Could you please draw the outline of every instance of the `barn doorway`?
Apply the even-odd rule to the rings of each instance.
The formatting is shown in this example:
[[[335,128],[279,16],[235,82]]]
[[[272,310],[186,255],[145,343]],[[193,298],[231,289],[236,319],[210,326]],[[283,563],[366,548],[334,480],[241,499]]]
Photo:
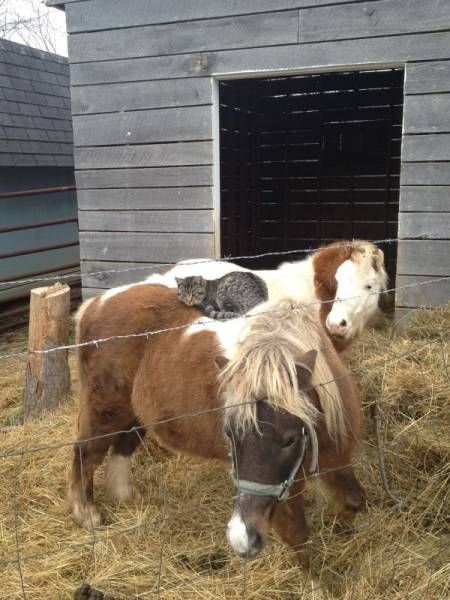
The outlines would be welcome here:
[[[221,81],[219,85],[220,119],[221,208],[221,256],[238,256],[308,248],[339,239],[362,238],[372,240],[397,237],[403,98],[403,69],[387,69],[259,79]],[[276,256],[255,260],[241,260],[241,264],[255,268],[273,268],[283,261],[283,257]],[[396,243],[383,246],[390,278],[395,277],[396,257]],[[292,255],[287,258],[293,260],[301,256]]]

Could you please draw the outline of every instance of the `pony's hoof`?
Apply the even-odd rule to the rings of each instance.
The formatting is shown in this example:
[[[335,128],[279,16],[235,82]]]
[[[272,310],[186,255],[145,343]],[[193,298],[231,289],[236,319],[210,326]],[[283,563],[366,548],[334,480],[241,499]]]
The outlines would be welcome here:
[[[130,486],[128,493],[120,498],[116,497],[116,501],[120,503],[140,504],[138,503],[140,503],[142,499],[142,495],[138,489],[134,486]]]
[[[78,504],[74,504],[72,511],[72,516],[74,520],[81,528],[89,530],[95,529],[97,527],[101,524],[101,517],[99,513],[93,504],[86,505],[82,505],[77,503]]]
[[[109,491],[110,495],[115,502],[119,504],[136,504],[140,503],[142,499],[142,495],[138,489],[135,486],[129,485],[127,486],[117,487],[113,489],[110,488]]]

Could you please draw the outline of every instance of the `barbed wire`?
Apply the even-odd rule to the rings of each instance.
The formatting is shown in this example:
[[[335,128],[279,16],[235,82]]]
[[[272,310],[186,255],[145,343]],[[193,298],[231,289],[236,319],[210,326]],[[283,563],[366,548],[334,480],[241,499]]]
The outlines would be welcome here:
[[[107,542],[122,535],[134,532],[140,529],[153,525],[171,522],[176,514],[182,514],[182,510],[176,511],[172,509],[171,513],[156,518],[144,519],[137,524],[114,532],[113,526],[104,526],[94,527],[95,532],[105,532],[105,535],[96,535],[95,540],[89,539],[82,542],[70,543],[58,548],[30,554],[20,555],[21,562],[40,559],[73,549],[77,549],[81,547],[96,545],[103,542]],[[295,479],[293,483],[304,482],[315,480],[327,474],[357,466],[366,465],[365,460],[361,457],[351,462],[337,467],[333,467],[309,474],[303,473],[302,477]],[[17,555],[13,558],[0,559],[0,566],[6,566],[11,564],[18,563]],[[17,489],[13,495],[13,502],[15,506],[14,512],[18,514],[17,505]],[[395,505],[388,509],[388,512],[395,514],[398,512]],[[353,526],[350,530],[343,529],[335,534],[345,533],[356,530]],[[23,458],[25,453],[21,453],[20,465],[19,469],[23,469]],[[298,494],[290,495],[289,498],[292,499],[303,493],[303,491]],[[372,524],[369,522],[361,527],[364,529]],[[307,545],[313,543],[310,539],[302,545]],[[433,514],[430,510],[429,514]]]
[[[16,558],[0,560],[0,564],[4,566],[15,563],[18,567],[20,578],[22,592],[22,596],[26,599],[26,585],[23,578],[23,574],[22,563],[29,560],[42,558],[74,548],[82,547],[87,545],[91,547],[94,556],[96,545],[102,542],[106,542],[111,539],[120,536],[136,531],[151,524],[162,523],[166,523],[172,519],[172,515],[170,513],[156,519],[145,520],[134,526],[111,532],[108,528],[105,536],[97,535],[96,531],[103,529],[91,527],[92,539],[87,541],[73,544],[69,544],[59,548],[39,553],[34,553],[30,555],[22,555],[20,547],[18,533],[18,507],[17,503],[18,493],[18,478],[17,476],[15,489],[13,496],[14,517],[16,542]],[[303,475],[294,481],[305,481],[318,478],[330,472],[337,471],[362,464],[362,458],[350,463],[307,475],[303,471]],[[161,577],[162,565],[162,548],[159,564],[159,569],[155,574],[158,579],[157,589],[158,593],[163,593],[167,591],[178,587],[187,583],[185,578],[180,582],[166,583],[162,583]],[[390,361],[390,363],[405,359],[416,354],[432,344],[441,341],[450,333],[446,331],[436,338],[425,343],[411,352],[407,352],[397,356]],[[28,453],[27,449],[22,448],[19,452],[5,457],[20,456],[20,470],[23,466],[24,456]],[[323,545],[323,533],[297,546],[304,546],[311,545],[319,540]],[[359,531],[372,525],[371,521],[361,526],[347,531]],[[154,593],[154,589],[147,592],[143,592],[133,597],[137,598],[144,598],[150,593]],[[434,552],[433,555],[423,559],[423,564],[427,564],[438,555]],[[371,370],[378,367],[385,367],[386,361],[380,361],[375,365],[371,365]],[[143,437],[137,432],[137,428],[133,428],[127,432],[135,432],[143,444]],[[186,414],[177,416],[169,420],[173,420],[195,415]],[[83,440],[78,440],[72,443],[76,443],[80,449]],[[347,532],[344,531],[334,532],[333,537]],[[267,559],[270,553],[265,552],[261,557]],[[50,448],[50,446],[40,447],[39,450],[45,450]],[[368,369],[358,368],[357,372],[363,372]],[[351,575],[356,575],[358,571],[353,570]],[[246,573],[244,569],[243,573],[244,581],[246,578]],[[317,385],[325,385],[329,382],[323,382]],[[197,571],[193,577],[196,578],[199,574]],[[223,407],[218,407],[212,410],[219,410]],[[322,586],[315,587],[316,592]],[[394,506],[391,510],[394,511],[398,507]],[[350,372],[343,375],[347,376],[351,374]],[[61,447],[68,444],[58,445]],[[92,438],[101,437],[105,437],[105,435]],[[430,515],[434,514],[431,510]],[[292,548],[295,552],[296,547]],[[158,421],[159,424],[164,421]],[[207,411],[200,411],[203,413]]]
[[[118,273],[122,273],[145,270],[159,270],[166,267],[174,266],[177,263],[171,262],[149,265],[145,265],[120,269],[109,269],[86,272],[78,271],[67,274],[11,280],[0,282],[0,286],[13,285],[51,281],[58,281],[66,279]],[[309,247],[300,249],[283,251],[276,251],[250,255],[229,256],[220,258],[188,259],[180,264],[200,264],[218,262],[231,262],[235,260],[247,260],[256,259],[274,256],[285,256],[310,253],[314,252],[320,248]],[[426,239],[426,233],[405,240],[400,238],[388,238],[372,241],[373,244],[386,244],[405,241]],[[341,245],[343,247],[351,246],[354,242],[342,240]]]
[[[12,496],[16,557],[0,560],[0,565],[17,564],[22,597],[26,600],[27,594],[22,565],[23,562],[42,558],[75,548],[90,546],[92,551],[92,560],[95,561],[95,549],[97,545],[116,537],[128,534],[157,523],[165,524],[172,520],[171,511],[166,512],[166,485],[162,497],[164,509],[163,514],[160,518],[146,519],[131,527],[111,532],[108,527],[106,535],[98,535],[105,528],[95,528],[91,522],[91,538],[85,541],[66,545],[47,551],[23,556],[19,535],[19,509],[18,504],[19,480],[26,455],[38,452],[57,449],[75,445],[79,448],[82,465],[81,447],[83,443],[123,433],[136,433],[148,453],[144,438],[138,432],[150,427],[186,418],[191,418],[254,402],[248,401],[225,407],[221,406],[175,416],[170,418],[158,420],[148,424],[80,440],[76,440],[32,448],[22,448],[16,451],[0,454],[0,459],[20,458],[15,474],[15,480]],[[40,354],[62,350],[70,350],[85,346],[98,345],[109,341],[140,337],[146,337],[187,328],[197,325],[205,325],[212,321],[201,319],[182,326],[119,336],[113,336],[91,341],[52,348],[42,351],[31,351]],[[197,571],[192,577],[172,582],[162,582],[163,554],[163,543],[160,551],[159,568],[155,570],[156,583],[151,590],[132,595],[136,598],[146,598],[150,593],[158,596],[194,581],[202,573]],[[408,284],[390,289],[357,296],[343,300],[316,301],[304,304],[292,304],[287,308],[265,311],[269,313],[277,313],[304,307],[356,299],[370,295],[378,295],[412,287],[427,285],[448,280],[450,276]],[[441,342],[444,366],[448,377],[448,366],[445,359],[443,342],[449,334],[450,330],[446,330],[439,335],[411,351],[389,359],[389,364],[410,358],[435,343]],[[337,471],[361,464],[361,459],[351,463],[307,475],[304,471],[302,476],[294,481],[298,482],[315,479],[333,471]],[[368,368],[358,367],[336,378],[317,384],[309,389],[327,385],[355,373],[366,373]],[[325,541],[322,533],[301,544],[292,546],[293,551]],[[431,570],[428,564],[444,551],[442,549],[429,556],[420,558],[420,563],[425,565]],[[27,355],[28,350],[4,355],[0,355],[0,359],[12,358]],[[386,360],[370,365],[370,371],[386,367]],[[372,526],[373,520],[360,526],[346,531],[361,531]],[[247,572],[244,564],[243,577],[243,590],[245,596]],[[399,540],[389,549],[395,561],[395,550],[400,544]],[[351,571],[351,576],[356,577],[361,571],[363,567]],[[242,315],[235,319],[249,319],[254,315]],[[347,533],[341,530],[332,534],[334,536]],[[271,553],[264,552],[262,559],[270,557]],[[387,562],[384,554],[378,565]],[[427,587],[431,585],[432,571]],[[325,587],[321,584],[315,591]],[[425,514],[434,515],[433,510]],[[389,510],[396,511],[397,505]],[[204,262],[214,262],[213,258]],[[277,554],[277,549],[272,554]]]
[[[331,526],[324,537],[323,532],[311,537],[307,540],[298,544],[286,545],[271,535],[270,540],[275,549],[269,551],[265,550],[260,556],[260,560],[265,560],[278,556],[280,549],[294,551],[314,545],[319,542],[323,545],[324,541],[333,539],[353,533],[359,533],[368,529],[378,522],[370,519],[364,523],[356,526],[345,527],[338,530]],[[181,510],[168,516],[143,520],[136,525],[115,531],[111,531],[111,527],[106,528],[106,534],[102,536],[97,536],[95,544],[106,543],[117,538],[160,523],[169,523]],[[37,560],[63,552],[92,545],[91,539],[86,541],[69,544],[59,548],[43,552],[24,555],[19,554],[21,563],[33,560]],[[442,543],[441,548],[426,558],[421,558],[421,563],[426,564],[448,550]],[[189,579],[184,578],[180,585],[176,582],[165,584],[163,592],[187,583]],[[19,562],[17,558],[0,560],[0,565],[5,566]],[[384,511],[384,516],[397,515],[395,506]],[[133,595],[134,598],[143,598],[150,593],[155,593],[153,589],[147,592],[143,592]],[[209,568],[202,571],[195,571],[193,578],[208,572]],[[376,564],[371,561],[371,565],[385,563],[386,559],[384,555]],[[160,562],[159,568],[152,574],[158,577],[162,571]],[[363,568],[352,569],[351,575],[357,575]],[[319,476],[339,469],[329,469],[313,477]],[[22,579],[22,594],[25,599],[25,586]],[[398,547],[401,542],[395,542],[393,546]],[[314,476],[307,476],[308,480]],[[354,461],[353,466],[358,463]],[[347,467],[343,465],[340,469]],[[426,514],[434,514],[430,512]]]
[[[435,284],[446,280],[450,280],[450,276],[446,276],[418,282],[415,282],[374,292],[369,292],[363,295],[357,295],[342,299],[336,298],[329,300],[319,300],[306,303],[291,303],[289,307],[285,308],[277,308],[252,314],[252,313],[237,316],[225,321],[215,321],[204,316],[189,323],[173,327],[162,328],[157,330],[151,330],[135,333],[111,336],[77,343],[58,346],[41,350],[29,350],[25,349],[17,352],[4,354],[0,355],[0,360],[3,360],[25,356],[29,354],[48,354],[59,351],[75,349],[90,346],[98,346],[110,341],[144,337],[148,338],[155,335],[183,330],[195,326],[206,326],[214,322],[227,323],[231,321],[250,319],[263,314],[277,314],[300,308],[307,308],[320,305],[338,303],[343,303],[371,296],[377,296],[409,288]]]
[[[114,436],[121,434],[128,434],[138,431],[142,431],[155,426],[171,423],[184,418],[193,418],[217,412],[221,412],[254,403],[254,399],[246,401],[204,409],[197,411],[188,412],[175,416],[157,420],[141,425],[135,426],[129,429],[115,431],[77,440],[68,441],[57,444],[51,444],[27,449],[23,448],[19,450],[0,454],[0,459],[7,459],[12,458],[26,454],[32,454],[47,450],[54,450],[85,443]],[[450,329],[433,339],[423,343],[420,347],[391,359],[390,364],[406,359],[420,352],[426,348],[444,339],[450,334]],[[358,373],[364,373],[368,370],[362,367],[358,367],[330,380],[307,387],[304,391],[310,391],[319,387],[323,387],[340,380]],[[372,372],[378,368],[384,368],[386,360],[378,363],[370,366]]]

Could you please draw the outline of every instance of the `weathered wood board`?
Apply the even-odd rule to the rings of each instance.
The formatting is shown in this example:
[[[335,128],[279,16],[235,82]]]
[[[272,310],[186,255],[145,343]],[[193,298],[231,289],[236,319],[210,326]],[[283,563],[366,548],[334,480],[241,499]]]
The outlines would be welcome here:
[[[213,234],[189,233],[173,233],[169,235],[162,233],[134,233],[131,237],[128,232],[80,232],[80,259],[85,260],[97,260],[101,258],[111,261],[166,262],[176,262],[183,259],[202,257],[212,257],[214,253],[214,238]]]
[[[396,305],[402,307],[417,307],[421,306],[428,307],[442,306],[450,301],[450,279],[438,281],[431,283],[420,285],[413,285],[417,283],[421,283],[434,279],[430,276],[412,276],[398,275],[396,279],[396,287],[411,285],[411,287],[400,289],[396,292]]]
[[[148,0],[133,0],[133,10],[124,10],[123,0],[108,0],[108,10],[106,14],[101,1],[91,0],[80,7],[67,7],[68,23],[70,33],[76,32],[108,29],[112,27],[126,27],[214,18],[233,15],[254,14],[266,12],[315,6],[357,2],[362,0],[256,0],[226,0],[183,0],[166,0],[162,2],[152,2]]]
[[[346,4],[327,7],[317,7],[306,9],[301,13],[300,26],[300,42],[307,42],[375,37],[387,35],[395,35],[420,31],[439,31],[450,27],[450,3],[446,0],[390,0],[379,0],[353,4]]]
[[[192,166],[190,167],[163,167],[132,169],[114,169],[80,170],[75,173],[77,185],[79,189],[88,188],[152,188],[189,186],[212,186],[212,169],[208,166]]]
[[[276,72],[316,72],[359,67],[362,68],[391,65],[402,66],[405,62],[438,59],[447,56],[450,45],[450,32],[443,31],[434,33],[384,37],[359,40],[350,40],[300,45],[283,45],[272,47],[249,48],[220,52],[198,52],[170,56],[146,57],[127,60],[120,59],[86,64],[71,64],[72,85],[148,80],[151,74],[152,79],[178,78],[226,74],[242,77],[260,76]]]
[[[400,212],[450,212],[450,186],[431,185],[427,186],[402,186],[400,192]]]
[[[403,240],[398,243],[398,251],[397,272],[401,275],[421,275],[444,276],[450,275],[449,274],[450,240],[437,240],[427,241]]]
[[[436,94],[425,94],[409,96],[405,99],[404,110],[404,134],[450,132],[450,94]]]
[[[79,211],[79,231],[115,231],[146,232],[166,232],[170,233],[177,232],[181,233],[186,232],[213,233],[213,211],[209,210],[139,210],[127,211],[123,210],[109,211]]]
[[[424,94],[444,92],[450,92],[450,61],[443,61],[416,63],[406,65],[405,76],[405,94]]]
[[[167,267],[167,263],[147,263],[107,261],[82,261],[81,265],[83,286],[88,287],[103,288],[107,288],[141,281],[152,274],[157,273]]]
[[[298,42],[298,23],[299,15],[297,10],[289,11],[266,13],[178,23],[135,27],[131,36],[128,28],[99,31],[92,33],[75,33],[70,36],[68,43],[71,62],[83,62],[129,58],[144,56],[158,56],[207,50],[217,50],[248,47],[250,39],[252,46],[273,46]]]
[[[115,189],[98,189],[78,190],[77,196],[79,210],[106,210],[110,211],[119,210],[160,210],[193,209],[213,209],[212,187],[174,187],[172,188]]]
[[[400,213],[399,218],[399,237],[403,239],[412,238],[437,239],[445,239],[450,240],[450,212],[443,213],[417,212],[412,213]],[[448,265],[450,268],[450,255],[448,258]]]
[[[431,186],[435,185],[440,186],[450,186],[450,163],[446,162],[431,163],[423,162],[419,162],[415,163],[403,163],[402,165],[400,181],[401,185],[416,186]]]
[[[402,160],[408,162],[422,162],[445,161],[450,161],[450,134],[443,133],[441,134],[407,135],[403,137]]]
[[[178,165],[207,165],[213,163],[212,142],[176,142],[165,144],[150,144],[123,146],[81,147],[76,148],[74,153],[75,165],[77,169],[138,168],[145,167],[170,167]]]
[[[84,114],[115,112],[183,106],[193,106],[212,103],[212,85],[209,78],[189,78],[181,79],[153,81],[143,81],[87,86],[76,86],[72,88],[72,115]]]
[[[212,140],[212,115],[210,106],[199,106],[197,107],[169,108],[104,114],[75,116],[73,120],[75,146],[123,145],[192,140]]]

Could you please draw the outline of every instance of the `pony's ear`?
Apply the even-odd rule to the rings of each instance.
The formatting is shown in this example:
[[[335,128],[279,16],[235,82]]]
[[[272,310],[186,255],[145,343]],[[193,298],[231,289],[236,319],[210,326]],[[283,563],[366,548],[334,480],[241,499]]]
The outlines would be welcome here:
[[[219,370],[221,370],[226,367],[229,361],[226,357],[221,355],[217,355],[214,360]]]
[[[300,385],[308,384],[311,378],[315,365],[317,357],[317,350],[312,350],[308,351],[304,354],[296,361],[297,377]]]

